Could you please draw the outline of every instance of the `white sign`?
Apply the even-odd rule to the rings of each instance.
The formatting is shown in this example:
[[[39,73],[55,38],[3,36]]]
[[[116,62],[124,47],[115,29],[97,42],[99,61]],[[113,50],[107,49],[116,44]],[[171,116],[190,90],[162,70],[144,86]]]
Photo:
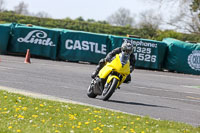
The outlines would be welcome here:
[[[147,42],[139,41],[130,40],[124,39],[125,42],[125,40],[130,41],[130,42],[134,47],[134,55],[136,60],[148,62],[153,63],[155,63],[157,59],[157,55],[152,55],[152,48],[156,48],[157,49],[158,47],[156,43]]]
[[[52,43],[54,42],[50,40],[52,39],[47,37],[47,33],[43,31],[39,30],[34,30],[30,32],[26,35],[27,36],[23,38],[23,37],[18,38],[17,41],[20,42],[29,43],[41,45],[50,46],[56,46],[56,44]]]
[[[188,57],[188,63],[191,68],[197,71],[200,71],[200,50],[194,50]]]
[[[142,61],[155,63],[157,59],[157,56],[156,55],[152,55],[151,48],[139,47],[134,47],[134,55],[136,60]]]
[[[99,44],[94,42],[84,41],[80,42],[80,40],[76,40],[74,41],[69,39],[65,41],[65,48],[69,50],[78,50],[89,51],[94,52],[98,54],[101,54],[106,55],[106,46],[105,44],[99,45]]]

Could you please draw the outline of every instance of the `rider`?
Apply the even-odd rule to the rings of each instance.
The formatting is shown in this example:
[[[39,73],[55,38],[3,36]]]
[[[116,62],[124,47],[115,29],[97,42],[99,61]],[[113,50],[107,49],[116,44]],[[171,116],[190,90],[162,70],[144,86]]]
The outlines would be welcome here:
[[[112,61],[112,58],[117,54],[121,53],[129,56],[130,66],[130,71],[132,72],[134,70],[135,64],[135,57],[133,53],[133,46],[130,41],[129,43],[128,40],[125,40],[122,44],[122,46],[115,49],[109,53],[108,54],[106,57],[106,58],[100,60],[98,65],[97,66],[96,70],[92,73],[91,78],[93,78],[94,79],[98,74],[101,69],[105,66],[106,62],[108,62]],[[131,81],[131,77],[130,74],[129,74],[124,82],[125,83],[127,83]]]

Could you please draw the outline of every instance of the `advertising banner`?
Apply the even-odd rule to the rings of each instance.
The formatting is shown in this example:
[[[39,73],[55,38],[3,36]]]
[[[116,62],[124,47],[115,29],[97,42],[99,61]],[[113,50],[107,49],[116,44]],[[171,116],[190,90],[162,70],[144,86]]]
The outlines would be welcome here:
[[[162,69],[164,59],[167,46],[164,42],[157,41],[144,39],[132,38],[123,37],[115,36],[110,36],[111,41],[112,45],[112,49],[114,49],[118,47],[121,47],[122,43],[127,39],[131,41],[134,46],[134,53],[136,60],[136,67],[141,68],[155,69],[159,70]]]
[[[168,44],[167,56],[165,66],[165,68],[171,71],[174,71],[183,73],[200,75],[200,45],[198,44],[188,43],[178,40],[171,38],[166,38],[162,41]]]
[[[60,32],[53,30],[52,30],[45,28],[34,26],[28,27],[30,26],[22,25],[16,25],[13,30],[11,38],[11,43],[8,48],[8,49],[10,52],[21,53],[26,53],[27,49],[30,49],[30,53],[33,55],[39,55],[37,56],[47,57],[51,59],[56,59],[57,53],[57,48]]]
[[[76,61],[82,61],[94,63],[98,63],[100,59],[105,58],[110,49],[110,42],[108,36],[109,35],[91,33],[87,32],[75,31],[67,30],[63,30],[62,34],[61,32],[61,37],[60,42],[61,40],[58,57],[63,60]]]
[[[12,24],[0,24],[0,54],[4,54],[7,53],[7,48],[10,36],[10,35]]]

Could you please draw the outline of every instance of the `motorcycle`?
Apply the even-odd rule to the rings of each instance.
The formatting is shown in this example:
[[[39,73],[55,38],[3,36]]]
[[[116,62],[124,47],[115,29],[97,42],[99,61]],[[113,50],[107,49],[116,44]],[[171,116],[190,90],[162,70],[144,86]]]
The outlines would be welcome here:
[[[87,92],[87,96],[91,98],[95,98],[100,95],[100,99],[105,101],[109,99],[113,94],[117,88],[120,88],[120,85],[124,82],[126,78],[130,73],[130,65],[129,58],[120,53],[121,54],[118,54],[113,58],[111,62],[107,62],[105,66],[101,69],[98,75],[93,79],[92,79],[91,83],[88,88]]]

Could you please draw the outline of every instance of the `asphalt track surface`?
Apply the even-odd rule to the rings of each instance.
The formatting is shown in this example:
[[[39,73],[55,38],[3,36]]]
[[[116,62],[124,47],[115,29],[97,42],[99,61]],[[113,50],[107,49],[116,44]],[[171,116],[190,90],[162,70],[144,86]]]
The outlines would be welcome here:
[[[169,120],[187,123],[196,126],[200,126],[200,76],[155,71],[136,69],[132,74],[132,82],[129,84],[123,84],[120,89],[116,91],[109,101],[101,101],[98,97],[94,99],[88,98],[86,94],[86,91],[90,83],[90,76],[97,66],[84,63],[77,63],[31,58],[31,64],[24,64],[24,57],[8,56],[4,56],[0,55],[0,86],[10,87],[31,92],[53,96],[87,104],[108,108],[137,115],[148,116],[158,119],[165,120]]]

